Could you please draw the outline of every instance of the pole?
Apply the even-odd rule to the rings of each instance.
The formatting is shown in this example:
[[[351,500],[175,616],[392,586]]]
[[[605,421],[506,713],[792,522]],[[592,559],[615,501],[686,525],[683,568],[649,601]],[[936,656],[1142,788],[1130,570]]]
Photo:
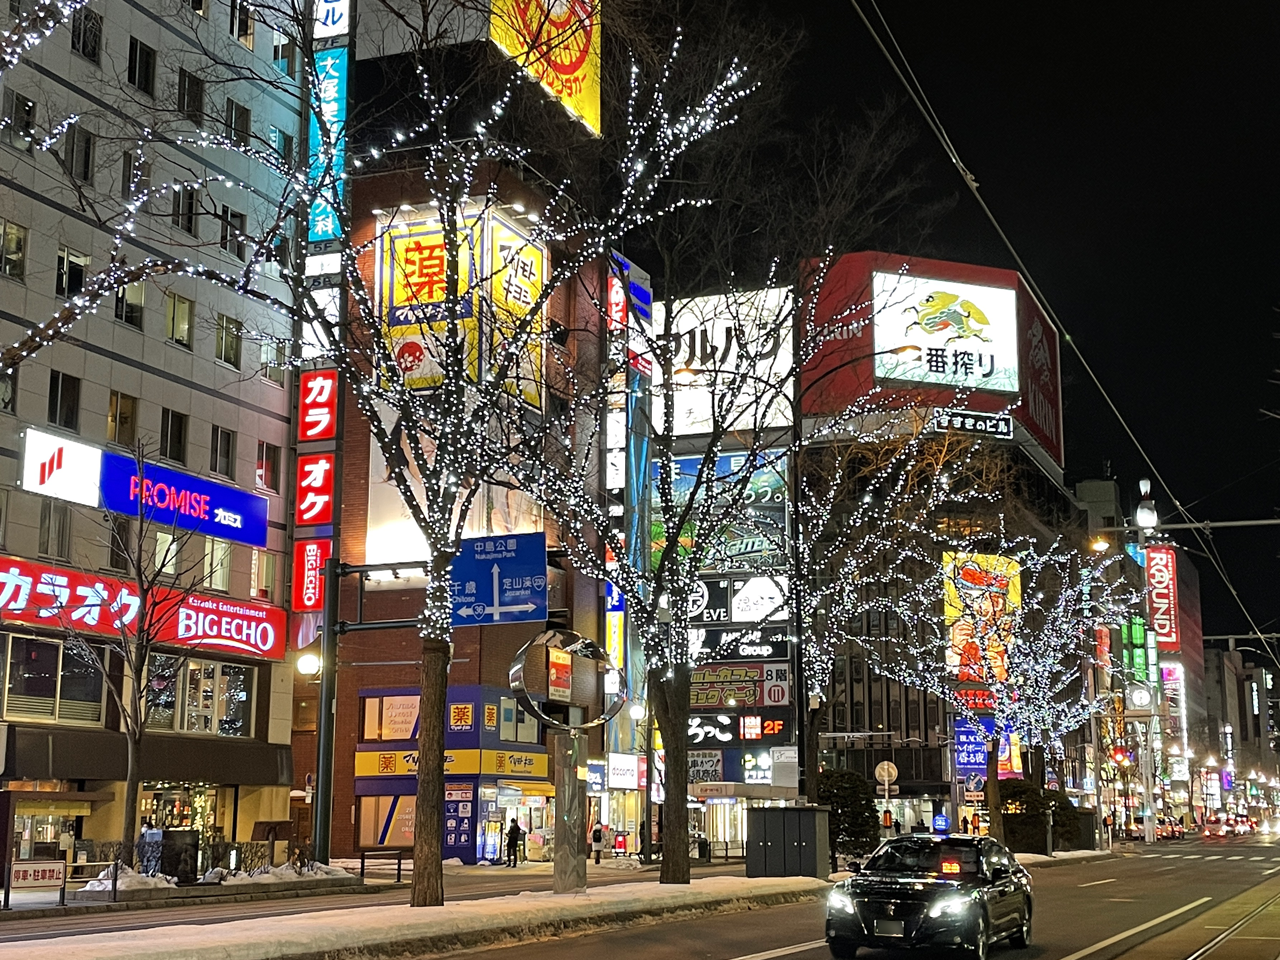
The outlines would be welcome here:
[[[653,862],[652,809],[652,798],[653,786],[656,778],[655,761],[653,746],[653,715],[648,701],[646,698],[644,719],[645,729],[646,781],[643,802],[643,824],[641,836],[641,860],[647,866]]]
[[[791,405],[791,434],[792,454],[790,463],[789,494],[792,577],[790,588],[795,628],[791,654],[792,694],[795,705],[795,737],[798,750],[797,786],[798,802],[803,802],[808,795],[807,744],[807,712],[809,700],[804,675],[803,653],[804,639],[804,589],[807,572],[801,568],[802,558],[801,539],[804,533],[800,508],[802,488],[800,463],[803,438],[803,419],[800,358],[804,341],[804,325],[798,318],[792,325],[792,349],[793,377]]]
[[[317,726],[317,764],[313,802],[313,826],[312,843],[314,860],[324,863],[329,863],[332,823],[334,751],[335,743],[339,592],[340,582],[338,558],[331,557],[325,562],[323,620],[320,641],[321,674]]]
[[[1146,807],[1144,819],[1144,838],[1147,843],[1155,843],[1155,809],[1153,803],[1153,768],[1156,718],[1154,714],[1148,721],[1148,733],[1146,747],[1143,758],[1144,796]]]

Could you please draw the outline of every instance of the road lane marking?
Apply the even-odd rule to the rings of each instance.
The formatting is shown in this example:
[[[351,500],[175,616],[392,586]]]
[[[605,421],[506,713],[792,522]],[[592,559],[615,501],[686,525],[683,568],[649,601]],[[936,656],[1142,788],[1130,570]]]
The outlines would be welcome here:
[[[1262,875],[1265,876],[1272,874],[1280,870],[1280,865],[1263,871]]]
[[[771,960],[775,958],[828,946],[825,940],[817,940],[804,943],[734,958],[732,960]]]
[[[1142,858],[1157,858],[1161,856],[1162,855],[1156,854],[1147,854],[1142,856],[1144,857]]]
[[[1132,903],[1136,901],[1133,899],[1125,898],[1110,898],[1108,902],[1121,902]]]
[[[1212,855],[1204,857],[1207,860],[1212,860],[1221,859],[1221,855]]]
[[[1243,859],[1242,855],[1235,855],[1227,857],[1228,860],[1239,860]]]
[[[1162,923],[1210,901],[1212,897],[1203,897],[1175,910],[1087,947],[1062,959],[1063,960],[1078,960]]]
[[[1191,854],[1187,854],[1189,855],[1184,855],[1184,859],[1197,859],[1201,858],[1201,855]],[[1274,859],[1280,859],[1279,857]]]
[[[1183,856],[1178,854],[1174,854],[1172,855],[1166,855],[1162,858],[1167,859],[1180,858]]]
[[[1116,881],[1116,878],[1110,878],[1091,882],[1079,884],[1078,887],[1086,887],[1110,883]]]
[[[1264,857],[1260,856],[1255,856],[1253,857],[1249,857],[1250,861],[1259,861],[1264,859]]]

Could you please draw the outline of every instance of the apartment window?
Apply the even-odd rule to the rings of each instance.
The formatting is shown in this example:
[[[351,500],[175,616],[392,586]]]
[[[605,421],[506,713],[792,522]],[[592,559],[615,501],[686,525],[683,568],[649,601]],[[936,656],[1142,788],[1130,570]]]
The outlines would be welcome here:
[[[225,478],[234,480],[235,447],[235,432],[214,424],[212,428],[210,454],[210,469],[211,473]]]
[[[32,152],[35,132],[36,114],[35,102],[11,89],[5,89],[3,94],[4,100],[3,105],[5,124],[2,133],[5,142],[11,146],[29,153]]]
[[[242,324],[237,320],[219,313],[217,320],[215,351],[216,359],[239,370],[241,361]]]
[[[90,261],[89,257],[64,246],[59,247],[55,283],[55,293],[62,297],[72,297],[83,291]]]
[[[261,360],[263,367],[263,376],[268,380],[280,386],[284,385],[286,352],[284,343],[280,341],[264,341],[261,345]]]
[[[127,77],[130,84],[147,95],[153,95],[154,91],[155,71],[155,49],[131,36],[129,47],[129,56]]]
[[[71,526],[71,511],[68,502],[41,497],[39,536],[39,554],[43,557],[64,560],[70,560]]]
[[[0,637],[0,646],[8,669],[4,692],[4,714],[7,719],[43,720],[64,723],[102,725],[105,693],[101,667],[92,656],[56,641],[17,636]]]
[[[18,373],[15,369],[6,373],[0,371],[0,410],[12,414],[16,412],[16,397]],[[2,528],[0,528],[0,542],[2,542]]]
[[[175,575],[177,571],[178,556],[180,551],[180,543],[171,531],[157,530],[156,535],[155,563],[157,572],[170,575]]]
[[[139,201],[138,209],[147,212],[150,205],[149,193],[151,188],[151,161],[140,160],[138,154],[133,151],[126,151],[123,155],[122,167],[121,194],[122,199],[129,200],[137,197]]]
[[[190,349],[192,344],[192,325],[194,306],[194,301],[171,292],[165,292],[166,337],[172,342]]]
[[[183,186],[173,191],[172,212],[171,218],[174,226],[193,236],[197,235],[198,229],[198,202],[197,189],[192,186]]]
[[[254,694],[256,683],[256,669],[249,666],[158,655],[152,655],[148,664],[149,729],[194,734],[243,737],[252,736]]]
[[[270,130],[271,144],[283,162],[287,165],[292,165],[294,161],[295,139],[293,135],[285,132],[273,126]]]
[[[179,463],[186,464],[187,433],[187,415],[162,407],[161,426],[160,457]]]
[[[276,573],[276,555],[259,549],[253,549],[251,560],[251,572],[252,594],[254,598],[270,602],[273,596]]]
[[[93,183],[95,142],[95,136],[77,123],[67,127],[64,142],[64,158],[69,174],[74,180],[88,184]]]
[[[208,0],[190,0],[192,11],[202,16],[207,15],[207,8]]]
[[[130,569],[130,559],[132,551],[132,523],[130,517],[111,514],[109,521],[108,567],[112,570],[125,571]]]
[[[101,14],[82,8],[74,12],[71,23],[71,47],[74,52],[96,64],[100,62],[100,54],[103,20]]]
[[[207,536],[205,542],[204,569],[204,587],[214,591],[225,592],[229,590],[231,566],[231,542]]]
[[[500,740],[508,742],[538,743],[538,721],[525,711],[514,698],[500,698]]]
[[[178,83],[178,106],[180,113],[194,124],[201,125],[205,117],[205,102],[204,83],[203,79],[180,67]]]
[[[222,249],[230,253],[239,260],[244,261],[246,256],[245,232],[247,227],[246,217],[244,213],[232,209],[225,205],[221,206],[221,237],[220,244]]]
[[[3,221],[3,246],[0,255],[0,274],[13,280],[25,281],[25,265],[28,240],[28,229],[11,221]]]
[[[116,319],[136,328],[141,329],[143,325],[145,288],[145,282],[138,281],[127,285],[118,289],[115,296],[114,315]]]
[[[110,392],[107,431],[107,441],[130,447],[134,446],[137,440],[136,419],[138,400],[132,396],[113,390]]]
[[[233,99],[228,97],[226,101],[225,126],[225,136],[231,141],[243,147],[248,147],[250,143],[251,129],[251,111]]]
[[[73,431],[78,431],[78,424],[80,393],[80,378],[55,370],[51,370],[48,401],[48,423]]]
[[[230,33],[249,49],[253,49],[254,23],[251,7],[247,0],[230,0]]]
[[[255,481],[258,488],[278,492],[280,488],[280,447],[263,441],[258,441]]]
[[[296,46],[293,39],[278,30],[273,30],[273,47],[272,60],[277,70],[291,78],[295,78],[296,60]]]

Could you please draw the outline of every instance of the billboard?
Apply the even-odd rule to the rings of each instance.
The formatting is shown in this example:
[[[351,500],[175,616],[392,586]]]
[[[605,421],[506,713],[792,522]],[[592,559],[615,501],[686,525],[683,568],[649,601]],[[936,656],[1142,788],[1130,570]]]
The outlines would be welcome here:
[[[1008,648],[1014,641],[1015,612],[1020,606],[1020,568],[1016,561],[1004,556],[947,552],[943,554],[944,571],[944,613],[947,621],[949,643],[944,657],[951,676],[960,682],[988,683],[1008,681]]]
[[[597,137],[601,131],[600,106],[600,4],[595,0],[491,0],[490,39]]]
[[[503,356],[512,337],[525,341],[507,383],[507,389],[533,407],[540,408],[542,393],[542,347],[543,323],[542,308],[534,309],[543,295],[543,288],[548,278],[548,256],[546,248],[532,240],[530,236],[508,223],[490,215],[486,236],[488,272],[492,309],[491,349],[493,358]]]
[[[1154,633],[1157,649],[1161,652],[1177,653],[1181,648],[1178,619],[1177,564],[1174,548],[1166,545],[1148,545],[1146,549],[1147,554],[1146,575],[1151,628]]]
[[[1060,467],[1064,464],[1064,450],[1060,361],[1058,332],[1045,316],[1024,282],[1020,281],[1018,304],[1020,333],[1019,344],[1019,364],[1021,383],[1021,403],[1013,409],[1013,415]]]

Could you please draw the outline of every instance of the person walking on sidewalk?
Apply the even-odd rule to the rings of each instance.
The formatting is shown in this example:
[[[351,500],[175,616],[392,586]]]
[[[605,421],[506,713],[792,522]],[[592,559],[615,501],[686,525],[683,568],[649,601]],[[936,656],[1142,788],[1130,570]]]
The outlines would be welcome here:
[[[516,819],[512,817],[506,836],[506,866],[513,868],[517,866],[518,851],[521,837],[523,832]]]
[[[604,847],[604,830],[601,822],[597,821],[593,828],[591,836],[591,846],[594,853],[595,863],[600,865],[602,851]]]

